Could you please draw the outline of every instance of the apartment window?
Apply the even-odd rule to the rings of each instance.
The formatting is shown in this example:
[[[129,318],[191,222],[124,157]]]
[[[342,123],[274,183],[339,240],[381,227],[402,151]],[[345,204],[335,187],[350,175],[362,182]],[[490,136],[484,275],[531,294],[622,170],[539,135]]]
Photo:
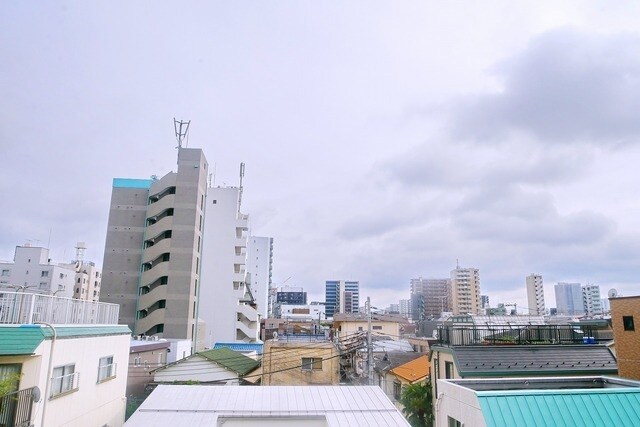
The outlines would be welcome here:
[[[77,280],[78,285],[81,281],[81,279],[79,276],[77,279]]]
[[[1,275],[7,277],[5,276],[10,276],[10,270],[8,269],[3,269]]]
[[[116,366],[113,362],[113,356],[106,356],[99,359],[98,379],[98,383],[102,382],[109,379],[115,378],[116,374]]]
[[[166,300],[162,299],[164,300],[159,300],[158,303],[158,308],[166,308]]]
[[[445,379],[449,379],[453,378],[453,362],[451,362],[445,361]]]
[[[372,326],[372,329],[375,330],[382,330],[382,326]]]
[[[39,289],[46,289],[48,286],[47,282],[40,282],[39,285]]]
[[[401,399],[402,387],[401,383],[399,382],[394,382],[393,385],[393,393],[394,399],[398,401]]]
[[[625,331],[634,331],[634,320],[633,316],[623,316],[623,326]]]
[[[60,279],[64,279],[65,275],[62,273],[60,273],[59,276]]]
[[[53,372],[51,390],[50,396],[51,398],[65,393],[73,391],[78,389],[78,374],[75,370],[75,364],[69,364],[64,366],[54,367]]]
[[[49,277],[49,271],[45,271],[47,270],[41,272],[41,277]]]
[[[358,327],[358,331],[363,331],[363,327]]]
[[[448,417],[447,416],[448,420],[447,426],[450,427],[463,427],[463,424],[459,421],[449,416]]]
[[[164,324],[158,324],[156,327],[156,332],[158,333],[162,333],[164,330]]]
[[[141,366],[141,358],[140,356],[136,356],[134,359],[134,367],[138,367]]]
[[[303,371],[307,371],[322,370],[322,358],[302,358],[302,366],[301,366]]]

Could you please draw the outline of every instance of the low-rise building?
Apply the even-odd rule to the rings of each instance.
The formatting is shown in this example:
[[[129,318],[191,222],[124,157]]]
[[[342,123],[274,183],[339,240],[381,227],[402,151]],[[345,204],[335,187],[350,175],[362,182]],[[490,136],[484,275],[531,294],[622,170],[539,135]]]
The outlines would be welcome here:
[[[262,386],[285,385],[337,385],[339,381],[339,361],[340,353],[332,341],[313,341],[293,339],[288,341],[272,339],[265,341],[262,363],[262,377],[261,382]]]
[[[368,318],[366,313],[345,314],[341,313],[336,313],[333,317],[333,329],[335,333],[340,339],[368,330]],[[402,316],[393,315],[371,314],[371,329],[374,334],[380,336],[382,335],[390,337],[393,339],[399,339],[401,335],[401,325],[407,322]]]
[[[611,308],[611,318],[614,334],[615,348],[619,369],[619,374],[624,377],[640,380],[640,296],[632,296],[628,297],[618,297],[609,299]],[[635,323],[639,323],[638,329],[635,328]]]
[[[407,385],[423,381],[429,376],[429,366],[428,357],[414,352],[389,352],[382,355],[374,356],[374,380],[399,410],[403,408],[400,401],[403,388]]]
[[[152,336],[150,337],[136,337],[139,339],[132,339],[130,343],[127,384],[126,394],[129,402],[137,401],[141,401],[148,393],[146,388],[153,378],[150,373],[153,370],[165,365],[167,360],[171,343],[165,340],[158,340],[157,337]]]

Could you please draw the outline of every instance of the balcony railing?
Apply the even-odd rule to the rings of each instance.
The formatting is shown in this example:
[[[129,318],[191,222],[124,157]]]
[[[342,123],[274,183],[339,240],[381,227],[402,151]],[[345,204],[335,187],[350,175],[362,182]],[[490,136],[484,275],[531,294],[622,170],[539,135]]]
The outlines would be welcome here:
[[[119,305],[115,304],[96,302],[41,294],[18,292],[8,292],[0,291],[0,324],[31,324],[39,322],[45,322],[55,324],[118,324]]]
[[[517,345],[564,344],[594,344],[600,342],[599,330],[590,326],[582,326],[578,327],[567,325],[492,325],[488,326],[457,327],[447,326],[438,328],[438,345],[455,346],[498,345],[512,344]]]
[[[0,426],[9,426],[24,427],[32,425],[32,408],[33,402],[39,398],[39,394],[35,392],[36,387],[25,389],[13,392],[0,398]]]

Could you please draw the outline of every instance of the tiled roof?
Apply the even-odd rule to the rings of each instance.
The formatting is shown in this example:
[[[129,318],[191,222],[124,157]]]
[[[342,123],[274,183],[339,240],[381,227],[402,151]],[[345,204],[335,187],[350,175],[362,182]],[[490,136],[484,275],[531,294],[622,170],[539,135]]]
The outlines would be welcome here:
[[[559,427],[588,426],[592,427],[601,426],[640,426],[640,389],[599,389],[597,390],[533,390],[525,391],[477,392],[478,398],[487,427],[536,426],[554,426]]]
[[[259,362],[231,349],[222,347],[224,348],[221,348],[195,353],[210,360],[226,368],[235,372],[240,376],[244,375],[253,370],[261,364]]]
[[[378,371],[388,371],[409,362],[418,358],[423,355],[421,353],[413,352],[395,351],[391,351],[383,354],[374,354],[374,369]]]
[[[430,364],[427,355],[423,355],[409,362],[399,366],[391,370],[391,374],[392,373],[411,382],[419,380],[429,375],[429,368]]]
[[[579,374],[616,374],[618,369],[615,357],[606,346],[596,345],[535,345],[531,346],[515,345],[506,345],[502,346],[463,346],[451,348],[458,371],[461,376],[504,375],[516,375],[529,374],[533,375],[548,374],[555,374],[559,372],[569,372]]]

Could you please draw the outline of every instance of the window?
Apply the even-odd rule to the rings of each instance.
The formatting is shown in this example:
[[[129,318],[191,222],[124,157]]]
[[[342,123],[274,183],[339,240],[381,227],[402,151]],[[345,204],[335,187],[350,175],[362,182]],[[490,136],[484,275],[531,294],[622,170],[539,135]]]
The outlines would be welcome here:
[[[399,401],[401,398],[402,391],[402,387],[401,383],[397,382],[394,382],[393,385],[393,395],[395,400]]]
[[[5,276],[10,276],[10,270],[8,269],[3,269],[1,275],[7,277]]]
[[[59,276],[60,279],[64,279],[65,277],[66,276],[62,273],[60,273]]]
[[[141,365],[141,358],[140,356],[136,356],[134,359],[134,366],[136,367],[140,367]]]
[[[453,362],[451,362],[445,361],[445,379],[449,379],[453,378]]]
[[[375,330],[382,330],[382,326],[372,326],[372,329]]]
[[[98,383],[102,382],[109,379],[115,378],[116,374],[116,366],[113,362],[113,356],[108,356],[100,358],[99,362],[98,379]]]
[[[322,370],[322,358],[302,358],[302,370],[305,371]]]
[[[41,277],[49,277],[49,271],[48,271],[44,270],[46,271],[41,271]]]
[[[463,427],[463,424],[459,421],[449,416],[448,417],[448,427]]]
[[[634,331],[634,320],[633,316],[623,316],[623,326],[625,331]]]
[[[78,374],[75,370],[75,364],[70,364],[68,365],[60,366],[54,368],[53,373],[50,397],[54,397],[58,395],[78,389]]]

